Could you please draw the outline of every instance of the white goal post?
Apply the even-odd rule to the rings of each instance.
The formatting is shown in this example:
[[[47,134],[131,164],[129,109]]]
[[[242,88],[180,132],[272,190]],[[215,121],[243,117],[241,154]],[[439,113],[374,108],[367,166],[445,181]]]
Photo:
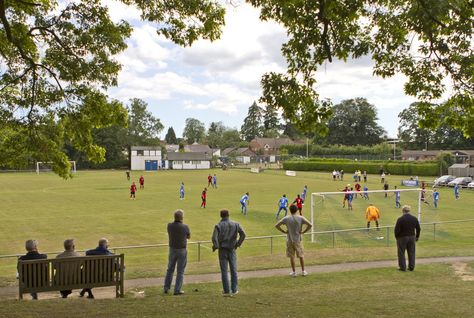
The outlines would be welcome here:
[[[52,162],[36,162],[36,172],[38,175],[41,171],[45,172],[48,171],[52,171]],[[71,166],[71,173],[76,173],[76,161],[69,161],[69,162]],[[49,167],[46,167],[47,166]]]
[[[311,223],[313,224],[313,228],[311,232],[311,242],[314,242],[315,234],[315,203],[320,201],[324,202],[326,196],[338,196],[342,197],[346,194],[361,194],[368,193],[366,194],[375,193],[393,193],[397,191],[402,192],[411,192],[418,191],[418,220],[421,221],[422,192],[428,193],[432,193],[434,191],[418,188],[414,188],[412,189],[402,189],[380,190],[354,191],[349,191],[345,192],[341,191],[337,192],[321,192],[311,193]],[[315,199],[319,196],[319,200]],[[426,201],[426,195],[425,198]]]

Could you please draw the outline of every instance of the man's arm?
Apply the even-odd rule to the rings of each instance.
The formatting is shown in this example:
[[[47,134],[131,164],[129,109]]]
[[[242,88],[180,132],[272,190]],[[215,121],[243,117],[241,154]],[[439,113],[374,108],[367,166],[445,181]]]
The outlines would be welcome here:
[[[286,234],[288,233],[287,229],[286,231],[280,227],[284,224],[281,219],[275,226],[276,229],[281,232]]]
[[[236,245],[236,247],[240,247],[242,244],[246,236],[245,232],[244,231],[240,225],[238,225],[239,240],[238,241]]]
[[[189,226],[186,226],[187,230],[186,238],[189,239],[191,238],[191,234],[190,231]]]
[[[219,233],[219,229],[217,224],[214,228],[214,230],[212,236],[212,244],[213,242],[212,250],[214,251],[219,248],[218,237]]]
[[[419,239],[420,234],[421,230],[421,228],[418,220],[417,219],[416,226],[416,241],[420,240]]]
[[[303,229],[300,234],[303,234],[309,231],[312,227],[312,225],[306,218],[302,217],[303,219],[303,224],[307,225],[306,226],[306,228],[303,232]]]
[[[398,219],[395,226],[394,231],[395,238],[398,238],[400,233],[400,219]]]

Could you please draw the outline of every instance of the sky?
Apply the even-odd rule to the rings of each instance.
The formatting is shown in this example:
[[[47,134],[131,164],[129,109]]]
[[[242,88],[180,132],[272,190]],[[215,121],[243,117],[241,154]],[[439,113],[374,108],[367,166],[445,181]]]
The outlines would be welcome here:
[[[109,90],[109,96],[128,104],[131,98],[140,98],[148,103],[148,108],[165,126],[161,137],[162,139],[171,125],[179,138],[182,134],[186,118],[192,117],[204,122],[207,129],[210,122],[221,121],[228,127],[240,129],[251,104],[261,96],[260,78],[263,74],[270,71],[285,72],[286,65],[280,50],[281,46],[286,40],[285,29],[273,22],[263,22],[259,20],[259,11],[246,4],[242,4],[236,7],[228,6],[225,19],[226,23],[221,38],[216,41],[199,40],[190,47],[183,48],[156,34],[156,30],[152,24],[141,21],[137,10],[112,0],[102,0],[109,6],[111,18],[116,21],[127,20],[134,28],[132,35],[128,40],[128,48],[116,58],[123,66],[118,79],[118,86]],[[317,73],[317,90],[321,98],[329,98],[335,104],[345,99],[364,97],[378,109],[378,123],[387,131],[389,137],[396,137],[398,125],[398,114],[416,100],[403,92],[404,77],[400,75],[385,79],[372,76],[372,61],[367,57],[345,63],[340,61],[324,64]]]

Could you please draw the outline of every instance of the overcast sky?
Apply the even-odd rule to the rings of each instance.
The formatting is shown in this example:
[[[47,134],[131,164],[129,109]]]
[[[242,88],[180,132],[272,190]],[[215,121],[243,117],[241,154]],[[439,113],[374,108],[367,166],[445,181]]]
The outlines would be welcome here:
[[[244,3],[236,8],[227,7],[226,22],[221,39],[212,43],[204,40],[197,41],[192,47],[182,48],[157,35],[153,25],[140,22],[138,11],[111,0],[103,0],[109,4],[111,17],[117,21],[121,19],[129,21],[135,27],[132,35],[128,42],[128,49],[117,58],[123,64],[118,86],[109,91],[111,97],[118,99],[128,104],[129,98],[141,98],[148,103],[150,111],[161,120],[165,128],[162,134],[163,139],[169,126],[173,126],[177,136],[181,136],[186,118],[193,117],[205,123],[207,128],[211,121],[221,121],[227,126],[240,129],[250,105],[260,97],[260,78],[267,71],[285,71],[285,62],[280,52],[281,44],[285,42],[285,30],[273,22],[263,22],[258,19],[259,11]],[[403,93],[403,76],[396,76],[390,79],[383,79],[372,76],[372,62],[367,58],[344,63],[340,62],[328,63],[321,68],[317,75],[318,91],[322,98],[330,98],[335,104],[344,99],[364,97],[378,109],[379,124],[388,132],[388,137],[395,137],[397,133],[398,121],[397,115],[414,100]]]

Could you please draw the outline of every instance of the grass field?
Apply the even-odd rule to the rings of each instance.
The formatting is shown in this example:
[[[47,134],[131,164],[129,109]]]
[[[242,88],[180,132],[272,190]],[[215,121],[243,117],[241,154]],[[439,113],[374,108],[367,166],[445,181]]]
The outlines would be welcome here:
[[[144,289],[144,297],[136,298],[131,291],[124,299],[93,300],[81,299],[75,295],[66,300],[61,299],[34,301],[0,301],[0,317],[19,317],[336,317],[340,318],[367,317],[473,317],[474,281],[463,280],[450,265],[419,265],[414,272],[401,273],[392,268],[386,268],[337,273],[313,274],[306,277],[281,277],[239,280],[240,293],[234,298],[225,298],[221,296],[221,284],[213,283],[184,286],[186,295],[178,297],[163,295],[160,287]],[[466,277],[474,277],[474,263],[469,263]]]
[[[161,171],[154,173],[143,173],[145,180],[145,190],[138,191],[136,200],[129,200],[129,183],[123,171],[79,171],[72,180],[63,180],[50,173],[39,174],[23,173],[1,174],[2,205],[0,211],[2,230],[0,234],[0,255],[23,253],[25,240],[32,238],[39,240],[40,251],[61,251],[64,238],[76,238],[76,248],[82,250],[95,247],[99,238],[106,237],[110,240],[112,248],[119,246],[167,243],[166,224],[171,221],[174,210],[181,207],[185,212],[185,222],[191,227],[192,241],[209,240],[214,226],[219,220],[219,209],[226,208],[230,210],[231,218],[241,223],[248,236],[258,236],[279,234],[274,228],[278,200],[283,193],[287,194],[291,202],[307,183],[310,192],[339,191],[348,181],[333,182],[329,173],[298,172],[296,177],[286,177],[283,170],[268,170],[260,174],[253,174],[246,170],[224,170],[201,171]],[[331,236],[319,237],[315,244],[305,243],[308,252],[307,263],[312,264],[372,259],[386,259],[394,257],[393,238],[385,237],[392,241],[377,241],[364,234],[337,237],[336,249],[326,249],[335,241]],[[433,241],[427,229],[422,236],[421,254],[426,256],[447,255],[469,255],[473,254],[474,222],[469,224],[439,225],[437,229],[437,241]],[[247,241],[239,252],[241,270],[287,266],[283,253],[284,238],[279,238],[270,243],[269,239]],[[451,189],[441,189],[439,210],[424,206],[423,213],[428,213],[430,221],[443,221],[473,218],[474,191],[462,191],[460,200],[455,201]],[[127,278],[163,275],[166,264],[167,248],[126,250]],[[331,225],[334,229],[365,227],[364,213],[367,203],[358,198],[354,203],[353,213],[335,205]],[[197,262],[198,252],[196,245],[189,245],[189,272],[199,273],[217,271],[217,264],[208,244],[201,244],[199,254],[201,262]],[[382,212],[381,225],[393,225],[400,213],[400,209],[395,209],[393,197],[374,202]],[[14,284],[16,260],[12,259],[0,259],[0,285]],[[207,184],[207,175],[217,173],[218,189],[208,189],[208,208],[200,209],[200,193]],[[241,215],[239,200],[246,191],[250,192],[250,203],[247,216]],[[369,176],[368,188],[372,190],[381,189],[380,179],[375,176]],[[184,201],[178,199],[179,185],[182,180],[185,184],[186,194]],[[400,184],[401,176],[390,176],[386,179],[391,185]],[[137,183],[140,173],[132,172],[132,180]],[[306,204],[303,211],[308,218],[311,208]],[[270,244],[274,246],[270,256]],[[317,231],[323,229],[316,224]],[[365,245],[373,248],[364,249]]]

